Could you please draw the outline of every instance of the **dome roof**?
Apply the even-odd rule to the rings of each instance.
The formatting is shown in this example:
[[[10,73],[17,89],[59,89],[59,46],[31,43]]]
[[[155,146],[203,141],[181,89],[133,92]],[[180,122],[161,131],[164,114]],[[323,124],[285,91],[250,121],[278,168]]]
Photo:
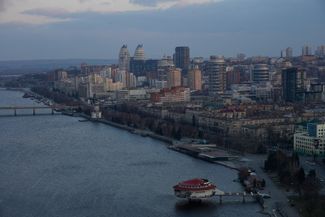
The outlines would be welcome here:
[[[138,45],[135,51],[134,58],[134,60],[145,60],[145,55],[143,45],[141,44],[142,45]]]
[[[130,56],[129,52],[127,48],[127,45],[123,45],[120,50],[119,55],[119,69],[121,70],[125,70],[126,72],[129,68],[129,64]]]
[[[129,58],[130,55],[128,50],[127,45],[123,45],[120,50],[119,55],[120,59],[121,57],[125,57]]]

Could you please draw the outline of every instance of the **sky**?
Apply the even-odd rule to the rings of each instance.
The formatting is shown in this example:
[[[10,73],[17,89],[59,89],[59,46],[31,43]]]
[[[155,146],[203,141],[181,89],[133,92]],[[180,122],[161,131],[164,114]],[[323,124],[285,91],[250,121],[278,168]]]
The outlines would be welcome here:
[[[159,58],[165,55],[172,55],[176,46],[189,46],[191,50],[191,57],[200,56],[207,57],[214,55],[235,56],[239,53],[244,53],[249,56],[265,55],[272,56],[279,56],[281,49],[292,46],[295,55],[300,55],[302,45],[309,45],[315,50],[317,46],[325,44],[325,0],[319,0],[54,0],[0,0],[0,60],[52,59],[87,58],[116,59],[120,48],[123,44],[127,44],[132,56],[137,44],[143,44],[147,58]]]

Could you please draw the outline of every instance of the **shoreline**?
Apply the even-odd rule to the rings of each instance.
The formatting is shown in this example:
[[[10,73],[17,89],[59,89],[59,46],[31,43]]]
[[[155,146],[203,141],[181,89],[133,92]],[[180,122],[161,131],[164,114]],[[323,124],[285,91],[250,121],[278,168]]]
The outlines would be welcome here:
[[[145,137],[149,137],[166,143],[170,145],[167,146],[169,146],[173,145],[174,140],[171,138],[159,135],[156,134],[150,131],[141,130],[121,124],[120,124],[110,121],[103,119],[93,119],[89,116],[83,113],[77,113],[77,117],[81,117],[86,119],[89,121],[93,122],[97,122],[112,126],[123,130],[127,130],[129,132],[133,134],[139,135]]]
[[[239,165],[236,165],[232,160],[226,161],[215,161],[204,158],[199,156],[195,156],[193,155],[175,148],[174,144],[175,140],[171,138],[155,134],[154,132],[142,130],[138,130],[138,129],[127,126],[103,119],[93,119],[89,116],[83,113],[78,113],[76,117],[80,117],[84,118],[89,121],[101,123],[114,127],[124,130],[126,130],[131,133],[134,134],[145,137],[150,137],[150,138],[158,140],[167,144],[167,148],[174,151],[206,162],[219,165],[233,170],[239,171]]]

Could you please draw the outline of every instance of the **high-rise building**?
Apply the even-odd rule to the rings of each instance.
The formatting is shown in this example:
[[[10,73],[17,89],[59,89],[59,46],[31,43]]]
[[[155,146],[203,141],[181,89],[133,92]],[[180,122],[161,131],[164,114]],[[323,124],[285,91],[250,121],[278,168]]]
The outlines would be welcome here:
[[[117,76],[116,82],[117,80],[117,82],[121,82],[123,85],[123,87],[127,87],[127,72],[122,70],[120,71],[118,71]]]
[[[224,57],[220,56],[211,56],[210,59],[207,64],[207,70],[209,77],[209,94],[211,95],[215,95],[221,93],[223,93],[226,89],[226,69]]]
[[[128,71],[129,69],[130,60],[130,56],[129,52],[127,48],[127,45],[123,45],[121,49],[120,48],[119,57],[119,70]]]
[[[130,72],[135,74],[137,76],[144,76],[145,74],[145,60],[135,60],[133,56],[130,61],[130,70],[129,70]]]
[[[301,101],[302,99],[302,94],[304,90],[304,82],[306,75],[305,77],[305,72],[296,68],[292,67],[293,68],[288,68],[283,70],[282,73],[282,80],[283,96],[283,100],[287,102],[292,102]]]
[[[139,45],[138,45],[135,51],[134,58],[133,56],[134,60],[143,60],[144,62],[145,58],[145,54],[144,49],[142,44],[141,44]]]
[[[175,69],[170,69],[167,73],[167,84],[168,88],[177,87],[181,86],[181,70],[177,68],[176,69],[174,68]]]
[[[286,48],[285,53],[286,54],[285,57],[288,58],[292,58],[293,56],[293,49],[291,47],[287,47],[289,48]]]
[[[188,78],[188,85],[191,90],[201,90],[202,88],[202,75],[201,70],[197,67],[199,66],[195,66],[195,68],[190,70],[189,69]]]
[[[126,78],[127,80],[127,88],[135,88],[137,84],[137,80],[135,75],[132,73],[128,73]]]
[[[190,63],[190,51],[189,47],[176,47],[175,50],[175,54],[174,58],[175,66],[183,70],[188,70]]]
[[[312,48],[310,46],[306,45],[304,45],[302,49],[302,56],[308,56],[312,55]]]
[[[320,57],[325,57],[325,45],[322,45],[318,47],[316,51],[316,55]]]
[[[270,78],[269,68],[267,64],[255,64],[252,73],[252,78],[253,82],[259,83],[263,82],[267,82],[271,79]]]
[[[232,69],[232,70],[227,71],[227,89],[230,89],[231,85],[236,84],[240,84],[241,80],[241,75],[240,77],[241,72],[237,70]]]
[[[134,55],[135,56],[131,58],[130,63],[130,72],[137,76],[144,76],[145,74],[145,55],[143,45],[138,45],[135,51]]]

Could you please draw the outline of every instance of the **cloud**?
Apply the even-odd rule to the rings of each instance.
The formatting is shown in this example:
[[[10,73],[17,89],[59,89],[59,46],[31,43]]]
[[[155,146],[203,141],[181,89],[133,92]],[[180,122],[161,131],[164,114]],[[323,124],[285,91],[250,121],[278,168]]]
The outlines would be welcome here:
[[[161,3],[172,2],[176,2],[179,0],[129,0],[130,3],[139,5],[151,7],[155,7],[159,4]]]
[[[68,0],[45,1],[43,0],[0,0],[0,23],[13,23],[46,24],[56,22],[69,21],[67,18],[76,14],[85,13],[111,14],[112,13],[124,13],[138,11],[145,11],[167,9],[183,6],[189,6],[195,4],[202,4],[218,2],[224,0]]]
[[[24,11],[21,13],[24,14],[34,16],[42,16],[46,17],[61,18],[70,18],[72,15],[72,13],[62,8],[34,8],[36,9],[32,9]]]
[[[6,5],[7,1],[5,0],[0,0],[0,12],[4,11],[6,9]]]

